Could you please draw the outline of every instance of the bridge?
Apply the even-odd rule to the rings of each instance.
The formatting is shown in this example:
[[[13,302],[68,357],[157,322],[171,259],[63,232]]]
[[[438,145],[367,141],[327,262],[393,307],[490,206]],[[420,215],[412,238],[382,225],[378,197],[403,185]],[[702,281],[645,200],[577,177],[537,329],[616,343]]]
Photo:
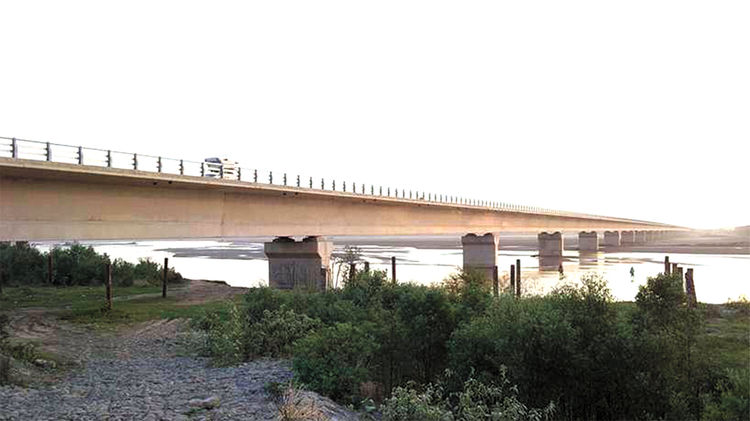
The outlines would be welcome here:
[[[313,178],[232,166],[231,172],[220,163],[199,162],[11,138],[0,137],[0,241],[48,241],[228,238],[259,236],[278,237],[264,246],[269,262],[269,284],[282,288],[312,282],[321,288],[327,284],[331,244],[324,236],[351,236],[453,234],[462,236],[464,266],[491,276],[496,267],[499,231],[539,231],[540,266],[554,265],[561,257],[564,249],[562,231],[579,231],[580,252],[596,252],[600,246],[599,231],[604,231],[601,246],[608,247],[648,242],[685,228],[654,222],[562,211],[370,184]],[[291,237],[304,237],[301,242]]]

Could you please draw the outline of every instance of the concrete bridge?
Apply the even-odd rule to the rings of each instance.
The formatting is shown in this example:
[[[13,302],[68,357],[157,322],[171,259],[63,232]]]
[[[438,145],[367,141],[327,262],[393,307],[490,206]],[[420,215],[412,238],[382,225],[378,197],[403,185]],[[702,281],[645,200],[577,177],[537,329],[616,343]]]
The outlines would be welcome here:
[[[287,288],[303,283],[325,287],[329,277],[329,261],[332,245],[324,236],[411,235],[453,234],[462,236],[464,266],[491,276],[495,270],[498,232],[539,230],[540,266],[553,265],[562,258],[563,244],[562,230],[579,231],[579,247],[582,252],[594,252],[599,249],[599,232],[603,231],[603,247],[616,247],[649,241],[684,228],[653,222],[559,211],[400,189],[361,184],[340,182],[337,190],[335,181],[304,179],[298,176],[290,184],[285,173],[274,182],[270,172],[267,182],[259,182],[258,170],[241,169],[232,172],[232,178],[221,177],[222,170],[207,172],[204,163],[6,138],[0,140],[0,177],[0,241],[91,240],[114,239],[181,239],[268,236],[278,237],[265,246],[270,268],[269,281],[272,286]],[[207,173],[221,175],[207,178]],[[301,242],[291,237],[304,237]]]

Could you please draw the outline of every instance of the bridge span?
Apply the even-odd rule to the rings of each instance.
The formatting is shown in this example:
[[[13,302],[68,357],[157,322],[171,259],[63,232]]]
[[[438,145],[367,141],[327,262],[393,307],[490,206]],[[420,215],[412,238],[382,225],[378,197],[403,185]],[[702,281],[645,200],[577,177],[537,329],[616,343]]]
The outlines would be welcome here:
[[[654,222],[549,210],[490,202],[471,201],[447,196],[402,191],[380,195],[381,189],[350,186],[350,192],[303,186],[297,177],[297,186],[258,182],[256,172],[252,181],[243,180],[240,172],[235,179],[215,178],[185,175],[181,160],[178,173],[164,173],[160,157],[157,172],[113,167],[108,153],[107,166],[88,165],[84,162],[82,148],[78,148],[78,162],[52,162],[49,145],[45,160],[19,158],[15,139],[10,157],[0,157],[0,241],[48,241],[224,238],[262,236],[279,237],[266,245],[271,285],[284,288],[311,282],[321,287],[327,284],[331,245],[324,236],[411,235],[453,234],[462,236],[465,268],[472,268],[491,276],[496,264],[497,232],[539,230],[540,259],[554,259],[562,256],[563,246],[561,231],[580,231],[580,251],[597,251],[600,245],[598,231],[604,231],[602,246],[611,247],[649,241],[684,228]],[[301,242],[290,237],[305,237]]]

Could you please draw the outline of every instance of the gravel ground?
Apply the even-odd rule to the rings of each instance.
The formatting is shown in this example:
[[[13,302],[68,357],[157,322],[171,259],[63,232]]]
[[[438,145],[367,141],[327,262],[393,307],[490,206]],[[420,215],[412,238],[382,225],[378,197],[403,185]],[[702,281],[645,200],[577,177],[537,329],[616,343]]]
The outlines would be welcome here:
[[[235,367],[211,367],[205,358],[182,356],[178,355],[185,347],[184,323],[176,320],[151,323],[124,333],[95,336],[89,343],[88,352],[79,368],[71,371],[57,383],[26,388],[11,386],[0,387],[0,420],[166,420],[199,419],[215,420],[230,419],[253,420],[276,420],[277,409],[264,390],[266,383],[290,380],[292,376],[287,361],[254,361]],[[332,408],[331,420],[357,419],[356,415],[338,407],[327,399],[316,397],[322,407]],[[189,401],[197,399],[205,400],[217,396],[221,404],[211,409],[196,407]]]

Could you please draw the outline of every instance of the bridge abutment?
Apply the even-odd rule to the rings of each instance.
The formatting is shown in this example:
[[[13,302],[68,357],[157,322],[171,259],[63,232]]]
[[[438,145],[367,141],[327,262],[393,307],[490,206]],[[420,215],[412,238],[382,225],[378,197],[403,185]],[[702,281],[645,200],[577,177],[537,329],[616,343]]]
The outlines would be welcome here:
[[[481,236],[474,234],[467,234],[461,238],[463,249],[463,267],[464,271],[473,271],[478,273],[488,279],[493,279],[495,267],[497,266],[498,235],[491,233],[487,233]]]
[[[597,232],[593,231],[589,232],[581,231],[578,236],[579,248],[579,252],[597,252],[599,245],[599,241]]]
[[[543,232],[538,234],[539,256],[539,267],[543,270],[557,269],[562,263],[562,255],[564,247],[563,236],[560,231],[552,233]]]
[[[278,237],[272,241],[264,244],[264,250],[269,262],[269,287],[277,289],[283,289],[306,288],[318,290],[325,290],[328,284],[330,269],[330,258],[334,243],[319,237],[306,237],[300,242],[288,237]]]
[[[608,247],[620,247],[620,233],[617,231],[605,231],[603,238],[603,246]]]

